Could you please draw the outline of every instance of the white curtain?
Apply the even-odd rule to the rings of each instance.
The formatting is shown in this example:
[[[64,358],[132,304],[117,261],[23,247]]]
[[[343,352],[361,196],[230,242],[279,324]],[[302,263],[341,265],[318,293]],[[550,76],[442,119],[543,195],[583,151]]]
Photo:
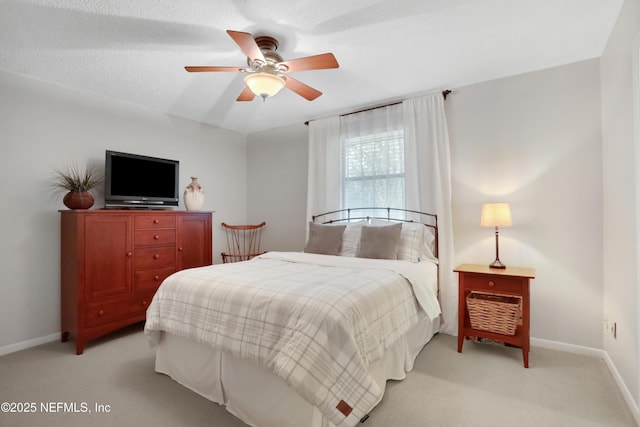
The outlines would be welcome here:
[[[448,130],[444,107],[444,97],[440,93],[403,101],[406,174],[406,208],[438,214],[439,246],[439,275],[440,297],[443,315],[443,322],[441,332],[457,336],[457,326],[458,288],[455,273],[453,273],[454,251],[452,216],[451,175],[450,156]]]
[[[307,221],[311,220],[312,215],[339,209],[340,201],[340,118],[336,116],[330,118],[314,120],[309,123],[308,181],[307,204]]]
[[[341,139],[386,132],[390,129],[402,129],[404,134],[405,182],[405,209],[414,210],[438,214],[439,244],[439,271],[440,299],[443,311],[441,332],[457,336],[457,283],[453,268],[454,249],[451,198],[451,175],[448,131],[444,108],[444,100],[441,93],[404,101],[401,105],[378,108],[362,113],[312,121],[309,126],[309,165],[307,215],[309,219],[315,214],[339,209],[341,204]],[[360,206],[347,206],[353,208]]]

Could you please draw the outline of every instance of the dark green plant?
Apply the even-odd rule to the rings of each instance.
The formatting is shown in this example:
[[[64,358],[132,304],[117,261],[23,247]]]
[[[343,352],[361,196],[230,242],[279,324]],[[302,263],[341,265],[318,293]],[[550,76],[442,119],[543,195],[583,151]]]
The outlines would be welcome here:
[[[55,178],[51,186],[56,190],[60,191],[77,192],[86,192],[96,187],[101,182],[101,178],[96,169],[92,167],[82,168],[75,164],[72,164],[63,170],[59,169],[55,169]]]

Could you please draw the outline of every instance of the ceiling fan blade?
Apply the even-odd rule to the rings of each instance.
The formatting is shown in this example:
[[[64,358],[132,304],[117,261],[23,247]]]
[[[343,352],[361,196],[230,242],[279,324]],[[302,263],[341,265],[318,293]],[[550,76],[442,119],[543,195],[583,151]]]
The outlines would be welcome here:
[[[319,91],[299,81],[288,76],[286,76],[285,86],[297,94],[303,97],[309,101],[311,101],[323,94]]]
[[[340,66],[332,53],[326,53],[317,55],[301,58],[291,60],[280,63],[288,67],[288,72],[292,72],[336,68]]]
[[[250,59],[254,60],[258,59],[265,63],[266,61],[262,52],[251,34],[245,32],[241,32],[229,30],[227,32],[241,49]]]
[[[185,70],[188,72],[243,72],[248,70],[246,68],[226,66],[185,66]]]
[[[236,100],[237,101],[251,101],[254,99],[255,95],[250,89],[247,85],[241,93]]]

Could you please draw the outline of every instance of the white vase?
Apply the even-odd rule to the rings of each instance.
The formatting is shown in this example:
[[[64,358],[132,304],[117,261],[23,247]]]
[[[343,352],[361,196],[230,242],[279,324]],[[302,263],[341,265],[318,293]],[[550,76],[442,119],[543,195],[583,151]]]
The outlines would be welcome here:
[[[190,211],[197,211],[202,209],[204,202],[204,191],[201,186],[198,182],[196,177],[191,177],[192,181],[186,188],[184,194],[184,201],[186,209]]]

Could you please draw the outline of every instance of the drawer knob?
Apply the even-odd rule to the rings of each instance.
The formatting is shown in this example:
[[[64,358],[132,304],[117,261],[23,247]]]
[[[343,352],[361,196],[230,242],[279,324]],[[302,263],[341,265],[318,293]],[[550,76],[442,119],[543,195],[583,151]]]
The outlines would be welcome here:
[[[98,313],[99,316],[103,316],[104,315],[104,311],[102,310],[101,309]]]
[[[488,284],[490,287],[496,286],[495,285],[494,281],[489,281]]]
[[[145,307],[147,306],[147,301],[142,301],[142,306]]]
[[[155,254],[153,257],[154,259],[158,259],[160,257],[159,254]]]
[[[161,237],[159,235],[155,235],[154,238],[154,240],[157,240]]]
[[[160,221],[158,219],[154,219],[153,222],[155,224],[159,224]]]
[[[179,247],[178,250],[179,251],[183,251],[183,247]]]
[[[133,255],[132,252],[127,252],[126,256],[127,255],[129,257],[131,257]]]
[[[154,281],[158,281],[159,280],[159,276],[157,275],[155,276],[154,277]]]

